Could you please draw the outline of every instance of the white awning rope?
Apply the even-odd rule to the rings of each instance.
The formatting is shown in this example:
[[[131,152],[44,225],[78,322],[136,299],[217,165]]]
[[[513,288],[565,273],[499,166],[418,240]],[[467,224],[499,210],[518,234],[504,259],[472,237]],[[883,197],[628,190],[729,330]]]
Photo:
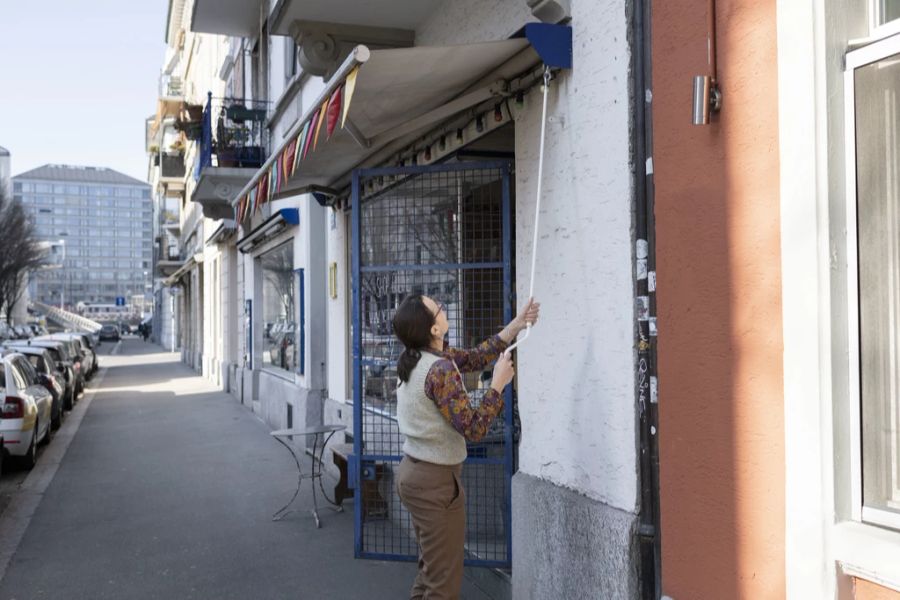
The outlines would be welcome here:
[[[542,181],[545,144],[545,135],[547,119],[547,107],[549,87],[551,76],[550,66],[545,66],[543,76],[543,98],[540,135],[535,213],[533,232],[533,239],[531,259],[530,284],[528,298],[534,298],[535,274],[542,193]],[[528,338],[530,334],[532,323],[528,322],[523,336],[507,348],[506,352],[509,353]]]

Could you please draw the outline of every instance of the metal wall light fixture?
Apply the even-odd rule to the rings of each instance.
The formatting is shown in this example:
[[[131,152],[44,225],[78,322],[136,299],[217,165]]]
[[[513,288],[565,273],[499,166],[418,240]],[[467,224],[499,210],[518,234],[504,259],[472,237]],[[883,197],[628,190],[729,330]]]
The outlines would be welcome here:
[[[722,107],[722,94],[718,84],[717,69],[715,0],[709,0],[707,41],[708,59],[711,74],[694,76],[693,95],[693,125],[709,125],[711,113],[717,113]]]

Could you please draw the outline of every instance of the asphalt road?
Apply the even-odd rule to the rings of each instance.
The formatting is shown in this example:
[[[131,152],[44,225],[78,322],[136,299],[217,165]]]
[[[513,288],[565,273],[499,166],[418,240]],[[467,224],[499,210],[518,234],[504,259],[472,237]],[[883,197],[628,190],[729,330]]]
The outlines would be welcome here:
[[[0,600],[63,599],[67,600],[134,599],[405,599],[416,572],[414,564],[353,559],[352,502],[343,514],[321,509],[323,527],[317,530],[309,512],[298,512],[277,523],[270,516],[291,497],[296,485],[296,469],[288,452],[269,436],[269,428],[250,411],[178,362],[176,356],[135,338],[125,338],[117,354],[101,356],[101,374],[39,459],[34,472],[3,474],[0,489],[10,501],[0,516]],[[488,598],[466,581],[462,598],[480,600]],[[299,504],[312,508],[309,486],[305,482]],[[104,355],[115,345],[104,343]]]

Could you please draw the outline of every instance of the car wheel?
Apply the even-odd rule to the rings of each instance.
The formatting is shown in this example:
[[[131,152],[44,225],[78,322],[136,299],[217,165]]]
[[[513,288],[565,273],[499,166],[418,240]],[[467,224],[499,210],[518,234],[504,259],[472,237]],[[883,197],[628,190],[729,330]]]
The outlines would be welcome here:
[[[63,411],[62,400],[61,397],[57,405],[57,413],[55,417],[51,417],[51,427],[54,431],[59,429],[62,423]]]
[[[51,425],[47,427],[44,436],[39,443],[40,446],[47,446],[52,441],[53,433],[52,421]]]
[[[36,421],[30,445],[25,455],[20,459],[22,465],[25,469],[30,470],[35,466],[36,462],[37,446],[38,424]]]

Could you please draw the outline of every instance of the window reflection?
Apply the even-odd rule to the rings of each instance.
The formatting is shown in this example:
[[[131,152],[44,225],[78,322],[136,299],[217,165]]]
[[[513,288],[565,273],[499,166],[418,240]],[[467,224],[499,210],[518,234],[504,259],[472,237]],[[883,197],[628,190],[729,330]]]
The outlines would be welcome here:
[[[263,347],[263,365],[289,371],[296,371],[297,355],[295,339],[295,289],[293,271],[293,249],[290,241],[260,256],[259,260],[262,276],[263,321],[262,325]]]

